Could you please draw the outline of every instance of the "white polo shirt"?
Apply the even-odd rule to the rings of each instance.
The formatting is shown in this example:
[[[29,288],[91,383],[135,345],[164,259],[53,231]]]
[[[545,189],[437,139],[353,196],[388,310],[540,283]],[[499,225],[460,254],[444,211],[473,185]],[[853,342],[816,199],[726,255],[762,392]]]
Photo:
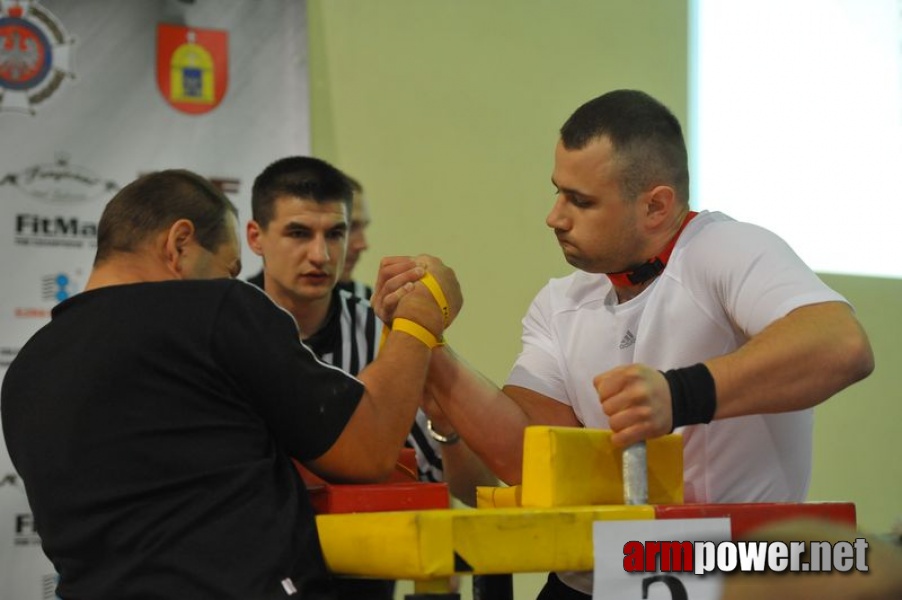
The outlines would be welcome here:
[[[528,388],[571,406],[579,419],[586,427],[610,428],[591,380],[597,375],[621,364],[642,363],[663,370],[688,366],[735,350],[771,323],[804,304],[846,300],[824,284],[779,237],[760,227],[732,220],[721,213],[703,212],[690,222],[678,240],[666,270],[636,298],[619,305],[612,285],[606,276],[578,271],[567,277],[550,281],[537,295],[523,321],[523,348],[506,383]],[[802,501],[806,497],[811,467],[812,409],[797,412],[751,416],[715,421],[708,425],[679,428],[684,437],[685,492],[686,502]]]
[[[687,366],[734,351],[769,324],[801,306],[828,301],[847,301],[825,285],[778,236],[760,227],[736,221],[721,213],[703,211],[686,226],[663,273],[637,297],[621,304],[607,276],[578,271],[565,278],[551,280],[537,295],[523,320],[523,348],[506,383],[536,391],[571,406],[580,422],[586,427],[610,429],[593,384],[593,377],[618,365],[641,363],[662,370]],[[813,409],[795,412],[740,417],[677,429],[684,435],[685,502],[699,503],[804,501],[807,494],[811,469]],[[562,580],[591,594],[591,576],[561,573]]]

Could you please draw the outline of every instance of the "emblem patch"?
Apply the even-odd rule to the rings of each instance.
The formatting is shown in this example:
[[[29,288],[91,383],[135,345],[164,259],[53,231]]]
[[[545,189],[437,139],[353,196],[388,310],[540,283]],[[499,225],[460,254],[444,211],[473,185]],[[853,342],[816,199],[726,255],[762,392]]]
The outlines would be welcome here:
[[[44,101],[55,93],[66,79],[74,77],[71,66],[73,56],[72,47],[74,43],[56,17],[36,2],[21,2],[5,8],[0,3],[0,111],[15,111],[36,114],[34,106]]]
[[[201,114],[211,111],[219,105],[226,93],[228,82],[228,33],[224,31],[204,29],[167,24],[159,24],[157,30],[157,81],[161,94],[168,103],[179,111],[190,114]]]

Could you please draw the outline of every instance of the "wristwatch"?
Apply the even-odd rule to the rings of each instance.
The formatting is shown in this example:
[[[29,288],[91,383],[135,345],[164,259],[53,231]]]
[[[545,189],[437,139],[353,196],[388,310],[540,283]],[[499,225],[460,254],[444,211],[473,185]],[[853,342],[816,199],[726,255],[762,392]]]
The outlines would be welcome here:
[[[456,443],[460,440],[460,436],[456,432],[446,435],[444,435],[434,430],[432,420],[428,418],[426,424],[428,432],[432,438],[441,444],[447,445],[451,445]]]

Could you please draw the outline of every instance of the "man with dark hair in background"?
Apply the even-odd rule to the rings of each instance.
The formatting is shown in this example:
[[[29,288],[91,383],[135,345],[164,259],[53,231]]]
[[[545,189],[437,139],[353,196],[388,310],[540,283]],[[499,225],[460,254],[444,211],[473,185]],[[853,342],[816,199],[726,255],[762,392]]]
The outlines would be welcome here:
[[[372,295],[373,289],[369,285],[353,279],[353,272],[358,263],[361,254],[369,248],[366,232],[371,222],[371,215],[368,202],[362,184],[353,177],[346,175],[353,192],[347,248],[344,267],[338,283],[338,287],[348,291],[354,295],[369,300]]]
[[[424,285],[403,302],[379,358],[356,378],[319,361],[301,341],[294,320],[255,287],[234,279],[241,268],[235,207],[206,180],[189,171],[171,170],[146,175],[125,187],[107,204],[99,223],[97,256],[85,290],[53,308],[52,320],[27,342],[8,369],[2,385],[2,426],[12,462],[23,480],[44,550],[59,574],[57,593],[61,598],[125,599],[164,598],[229,599],[334,598],[333,585],[323,560],[309,499],[291,458],[325,478],[365,482],[379,481],[391,473],[422,396],[431,340],[442,336],[444,314]],[[462,300],[452,272],[436,260],[423,256],[419,262],[441,283],[454,317]]]
[[[520,484],[524,429],[531,424],[612,429],[614,445],[624,447],[677,430],[683,434],[686,502],[799,502],[806,497],[811,468],[813,407],[873,371],[873,357],[868,339],[847,301],[824,284],[781,239],[770,232],[716,212],[690,211],[687,155],[680,124],[666,106],[639,90],[616,90],[584,103],[564,124],[556,147],[552,180],[557,196],[545,223],[552,229],[568,262],[579,270],[567,277],[552,280],[538,293],[523,321],[523,348],[502,390],[472,370],[446,346],[433,353],[427,387],[457,431],[502,480]],[[539,599],[591,598],[592,573],[552,573]],[[373,302],[386,319],[395,301],[404,295],[402,272],[415,264],[403,258],[383,266],[379,279],[392,285],[377,287]]]

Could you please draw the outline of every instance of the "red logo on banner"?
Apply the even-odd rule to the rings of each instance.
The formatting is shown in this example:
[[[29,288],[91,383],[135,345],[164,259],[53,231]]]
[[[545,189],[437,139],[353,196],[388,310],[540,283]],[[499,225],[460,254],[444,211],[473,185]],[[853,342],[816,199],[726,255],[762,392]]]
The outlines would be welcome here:
[[[194,28],[160,23],[157,30],[157,83],[162,94],[168,103],[178,110],[190,114],[206,113],[218,106],[225,95],[228,82],[228,34],[224,31]]]
[[[4,9],[4,3],[0,1],[0,111],[17,111],[35,114],[33,106],[51,97],[67,77],[73,76],[70,66],[72,58],[72,40],[56,17],[36,2],[28,3],[24,6],[17,3]]]

